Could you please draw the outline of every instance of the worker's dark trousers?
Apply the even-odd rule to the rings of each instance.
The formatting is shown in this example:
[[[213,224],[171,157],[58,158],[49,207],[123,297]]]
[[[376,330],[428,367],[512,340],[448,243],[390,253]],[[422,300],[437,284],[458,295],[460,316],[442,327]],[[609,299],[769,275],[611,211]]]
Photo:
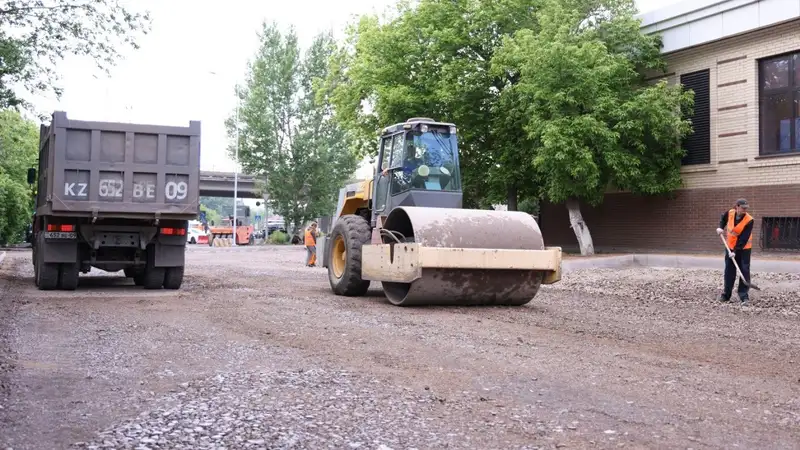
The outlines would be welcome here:
[[[735,267],[728,255],[726,250],[725,254],[724,291],[723,295],[726,299],[730,299],[734,284],[738,278]],[[736,251],[734,258],[747,282],[750,283],[750,263],[752,249]],[[748,299],[749,286],[744,285],[739,279],[737,293],[741,299]]]
[[[306,264],[309,265],[315,265],[316,263],[316,246],[306,246],[307,250],[307,255]]]

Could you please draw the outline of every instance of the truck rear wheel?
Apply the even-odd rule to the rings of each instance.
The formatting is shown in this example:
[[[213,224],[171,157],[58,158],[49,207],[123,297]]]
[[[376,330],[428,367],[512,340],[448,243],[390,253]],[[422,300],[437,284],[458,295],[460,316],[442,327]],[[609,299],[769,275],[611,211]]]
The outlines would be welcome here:
[[[184,266],[179,266],[177,267],[170,267],[166,268],[163,284],[165,289],[171,289],[175,290],[180,288],[182,284],[184,273]]]
[[[363,217],[356,215],[345,215],[338,219],[330,236],[331,241],[328,268],[328,274],[330,286],[336,295],[351,296],[363,296],[368,290],[371,281],[361,279],[362,246],[369,243],[371,239],[371,232],[369,224]]]
[[[144,271],[142,282],[145,289],[159,289],[163,286],[165,277],[165,268],[161,267],[155,267],[148,265]]]
[[[37,247],[35,257],[35,283],[39,290],[52,290],[57,289],[59,282],[59,265],[55,263],[45,263],[42,249],[44,246],[44,239],[42,233],[37,240]]]
[[[80,265],[76,263],[65,263],[59,265],[59,280],[58,284],[60,289],[67,290],[74,290],[77,288],[79,281]]]
[[[143,269],[139,268],[130,267],[124,269],[124,273],[127,278],[132,278],[136,286],[142,286],[144,283],[144,273]]]
[[[59,274],[58,265],[50,263],[40,263],[38,270],[37,285],[40,290],[54,290],[58,288]]]

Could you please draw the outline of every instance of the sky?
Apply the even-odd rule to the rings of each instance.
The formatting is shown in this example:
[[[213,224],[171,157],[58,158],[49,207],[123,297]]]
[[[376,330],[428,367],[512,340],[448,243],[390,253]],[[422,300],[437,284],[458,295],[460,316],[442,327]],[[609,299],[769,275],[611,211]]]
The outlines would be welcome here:
[[[294,26],[302,47],[307,47],[316,33],[331,30],[341,38],[345,26],[355,15],[382,11],[394,4],[394,0],[299,0],[287,1],[265,0],[227,0],[224,4],[207,0],[124,0],[136,11],[149,10],[152,18],[152,31],[139,40],[140,50],[124,52],[125,57],[112,69],[110,77],[96,69],[92,61],[81,57],[67,57],[59,67],[64,92],[61,98],[39,96],[33,103],[43,111],[66,110],[68,117],[76,119],[188,126],[190,120],[201,120],[201,170],[233,171],[236,166],[225,150],[228,139],[223,122],[235,109],[234,85],[243,80],[248,62],[258,48],[258,33],[263,21],[275,21],[283,27]],[[640,12],[645,12],[675,3],[677,0],[638,0]]]

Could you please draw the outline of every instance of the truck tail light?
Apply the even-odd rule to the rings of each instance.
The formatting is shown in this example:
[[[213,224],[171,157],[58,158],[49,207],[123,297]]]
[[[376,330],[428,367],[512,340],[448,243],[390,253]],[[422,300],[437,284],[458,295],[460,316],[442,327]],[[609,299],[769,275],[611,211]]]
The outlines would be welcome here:
[[[47,227],[47,231],[58,232],[74,232],[75,230],[75,226],[71,224],[48,224]]]
[[[182,228],[177,228],[165,227],[167,228],[162,228],[160,229],[160,233],[164,235],[185,236],[186,234],[186,229]]]

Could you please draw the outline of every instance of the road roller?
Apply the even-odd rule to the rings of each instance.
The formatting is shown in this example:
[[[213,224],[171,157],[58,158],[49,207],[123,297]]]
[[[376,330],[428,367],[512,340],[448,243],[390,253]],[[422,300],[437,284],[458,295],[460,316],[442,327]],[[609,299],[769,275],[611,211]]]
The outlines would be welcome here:
[[[562,256],[560,247],[545,247],[539,226],[532,216],[525,212],[463,209],[456,124],[425,118],[412,118],[406,121],[384,128],[381,133],[373,178],[348,184],[341,190],[330,234],[324,238],[321,262],[326,267],[331,288],[337,296],[364,296],[372,281],[381,282],[385,296],[394,306],[448,305],[493,305],[522,306],[533,300],[541,284],[551,284],[560,281]]]

